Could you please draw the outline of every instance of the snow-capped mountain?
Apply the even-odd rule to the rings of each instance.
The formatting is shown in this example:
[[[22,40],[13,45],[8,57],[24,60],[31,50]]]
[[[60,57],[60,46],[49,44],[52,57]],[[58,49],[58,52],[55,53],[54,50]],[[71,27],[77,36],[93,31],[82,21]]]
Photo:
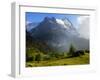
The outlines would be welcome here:
[[[61,25],[63,25],[64,28],[68,29],[72,29],[73,28],[74,30],[74,27],[71,26],[73,26],[71,22],[66,18],[62,18],[64,19],[56,19],[56,22]]]
[[[69,34],[69,33],[74,35],[78,35],[78,33],[75,28],[73,27],[73,25],[71,24],[71,22],[68,21],[68,19],[56,19],[53,17],[52,18],[46,17],[44,19],[40,24],[38,24],[38,26],[34,29],[31,30],[31,31],[33,34],[32,35],[34,35],[34,33],[33,32],[35,29],[36,31],[38,30],[43,32],[48,32],[48,31],[60,31],[60,32],[64,32],[64,34]],[[32,30],[33,30],[33,31]]]
[[[89,49],[89,40],[83,39],[85,38],[81,38],[80,39],[79,34],[75,28],[74,28],[72,24],[67,18],[65,19],[66,18],[62,19],[57,19],[53,17],[52,18],[46,17],[45,17],[43,21],[38,24],[35,28],[31,29],[30,33],[33,39],[33,41],[37,40],[42,43],[42,42],[44,43],[50,48],[56,51],[60,51],[63,52],[67,50],[69,50],[70,45],[72,44],[78,49]]]

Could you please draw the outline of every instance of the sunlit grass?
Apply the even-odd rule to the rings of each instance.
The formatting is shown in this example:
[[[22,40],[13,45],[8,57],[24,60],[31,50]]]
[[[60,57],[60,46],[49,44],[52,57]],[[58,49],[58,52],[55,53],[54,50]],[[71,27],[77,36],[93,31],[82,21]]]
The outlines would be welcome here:
[[[89,59],[90,61],[89,53],[85,53],[85,55],[83,55],[76,57],[69,58],[59,59],[55,60],[57,59],[53,60],[41,61],[37,62],[35,61],[33,62],[34,61],[28,62],[26,62],[26,67],[35,67],[48,66],[57,66],[70,65],[76,65],[89,64],[90,63]]]

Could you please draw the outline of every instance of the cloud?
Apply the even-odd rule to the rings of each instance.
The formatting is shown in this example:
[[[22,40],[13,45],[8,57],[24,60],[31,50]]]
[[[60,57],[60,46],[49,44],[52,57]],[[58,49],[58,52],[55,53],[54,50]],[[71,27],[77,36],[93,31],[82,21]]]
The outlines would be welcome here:
[[[30,22],[30,21],[26,21],[26,25],[32,22]]]
[[[89,16],[81,16],[77,18],[78,26],[78,31],[80,35],[80,37],[82,37],[88,39],[89,39]]]

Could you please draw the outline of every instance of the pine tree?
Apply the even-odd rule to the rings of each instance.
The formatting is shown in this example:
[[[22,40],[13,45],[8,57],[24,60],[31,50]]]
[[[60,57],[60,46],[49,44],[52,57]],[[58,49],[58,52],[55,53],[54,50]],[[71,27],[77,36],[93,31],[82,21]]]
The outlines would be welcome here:
[[[70,46],[68,55],[70,56],[74,56],[75,51],[75,47],[71,44]]]

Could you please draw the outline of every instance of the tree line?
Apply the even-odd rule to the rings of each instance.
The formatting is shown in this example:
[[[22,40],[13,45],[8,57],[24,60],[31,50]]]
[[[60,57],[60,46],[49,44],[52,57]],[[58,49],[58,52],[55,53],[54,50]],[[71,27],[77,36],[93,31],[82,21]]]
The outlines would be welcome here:
[[[76,48],[71,44],[69,48],[69,51],[67,52],[58,53],[54,51],[49,51],[51,52],[47,51],[47,54],[43,54],[45,53],[43,52],[42,51],[38,49],[33,47],[31,48],[26,48],[26,61],[32,61],[40,63],[39,62],[41,61],[54,60],[66,58],[75,57],[82,55],[84,55],[85,52],[88,52],[89,54],[89,50],[82,50],[76,51]]]

